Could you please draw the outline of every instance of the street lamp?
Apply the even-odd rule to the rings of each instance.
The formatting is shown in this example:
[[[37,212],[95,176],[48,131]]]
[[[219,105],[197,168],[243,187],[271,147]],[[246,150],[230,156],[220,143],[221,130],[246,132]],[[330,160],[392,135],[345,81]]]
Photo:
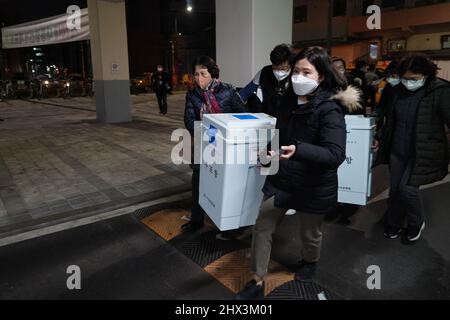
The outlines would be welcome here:
[[[187,10],[189,13],[193,11],[193,7],[192,0],[187,0],[186,2],[187,6]]]

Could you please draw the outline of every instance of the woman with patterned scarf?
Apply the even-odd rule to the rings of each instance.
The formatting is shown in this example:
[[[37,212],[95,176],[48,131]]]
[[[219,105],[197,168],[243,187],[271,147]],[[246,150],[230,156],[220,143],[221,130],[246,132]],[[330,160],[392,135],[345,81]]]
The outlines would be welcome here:
[[[236,90],[232,85],[224,83],[219,80],[220,71],[215,61],[211,58],[207,56],[199,56],[194,62],[193,67],[195,82],[195,88],[187,93],[186,97],[185,120],[185,124],[192,137],[194,136],[194,125],[195,121],[201,121],[204,114],[219,113],[241,113],[246,112],[245,105]],[[190,222],[182,226],[183,232],[193,232],[203,228],[205,212],[199,205],[199,190],[200,168],[199,164],[193,164],[192,190],[194,203]]]

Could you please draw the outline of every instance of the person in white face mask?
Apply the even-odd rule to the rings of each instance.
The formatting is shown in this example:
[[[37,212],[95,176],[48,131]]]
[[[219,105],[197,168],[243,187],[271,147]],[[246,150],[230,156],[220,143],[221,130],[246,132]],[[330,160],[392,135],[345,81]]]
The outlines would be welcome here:
[[[393,97],[395,97],[395,93],[398,89],[401,84],[401,80],[397,70],[399,64],[399,60],[392,60],[388,66],[385,71],[384,86],[382,88],[383,81],[380,85],[381,96],[378,104],[375,109],[375,116],[379,119],[381,119],[383,114],[387,109],[392,102]],[[377,123],[378,128],[383,124]]]
[[[347,86],[345,78],[337,73],[326,50],[320,47],[312,47],[303,50],[296,56],[291,80],[293,84],[281,109],[277,123],[283,155],[270,151],[268,156],[274,161],[279,160],[279,170],[276,175],[268,177],[263,190],[265,197],[257,222],[253,229],[252,250],[252,265],[253,278],[234,299],[239,300],[250,300],[264,297],[265,285],[272,246],[272,236],[284,217],[287,208],[296,209],[300,222],[299,226],[302,246],[297,252],[302,255],[295,277],[296,281],[310,281],[314,275],[321,254],[323,220],[325,215],[336,209],[338,189],[337,178],[337,170],[346,158],[346,127],[344,117],[344,108],[357,108],[359,96],[356,89]]]
[[[448,174],[449,156],[449,142],[447,138],[445,125],[450,129],[450,83],[437,77],[438,68],[426,55],[418,54],[411,54],[403,58],[400,62],[397,71],[399,78],[391,82],[395,87],[390,103],[387,104],[378,121],[381,125],[375,137],[373,148],[378,151],[375,164],[389,164],[390,172],[390,191],[384,236],[390,239],[394,239],[402,235],[402,242],[408,244],[416,242],[421,236],[425,228],[425,218],[419,187],[442,180]]]
[[[161,115],[166,115],[168,111],[167,96],[170,90],[170,76],[164,69],[163,65],[158,65],[156,71],[151,78],[151,83],[154,91],[156,95]]]
[[[253,80],[244,88],[239,93],[243,101],[245,101],[252,105],[248,108],[253,112],[262,112],[277,118],[279,108],[282,103],[283,98],[289,89],[290,85],[289,77],[291,72],[291,68],[290,64],[293,55],[290,47],[284,43],[274,48],[270,55],[270,59],[272,64],[265,67],[257,73]],[[262,101],[255,101],[252,96],[260,89]]]

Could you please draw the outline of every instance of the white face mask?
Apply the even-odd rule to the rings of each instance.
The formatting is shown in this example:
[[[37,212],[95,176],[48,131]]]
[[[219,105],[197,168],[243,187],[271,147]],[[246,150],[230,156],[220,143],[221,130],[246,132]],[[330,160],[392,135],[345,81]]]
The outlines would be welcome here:
[[[388,77],[386,80],[390,85],[394,87],[400,84],[401,80],[398,78]]]
[[[285,79],[289,76],[290,72],[291,71],[287,71],[277,70],[272,72],[274,73],[274,75],[278,81],[281,81]]]
[[[412,91],[416,91],[423,87],[425,84],[426,78],[425,80],[425,77],[419,80],[410,80],[402,79],[401,81],[404,86],[409,90]]]
[[[299,96],[305,96],[310,94],[315,91],[318,87],[319,86],[319,82],[315,80],[305,77],[299,74],[297,75],[293,75],[292,78],[292,85],[295,93]]]

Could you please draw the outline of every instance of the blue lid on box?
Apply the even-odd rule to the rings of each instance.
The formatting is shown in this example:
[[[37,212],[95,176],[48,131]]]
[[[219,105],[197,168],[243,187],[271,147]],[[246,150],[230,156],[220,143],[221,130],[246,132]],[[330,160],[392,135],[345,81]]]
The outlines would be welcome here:
[[[252,115],[234,115],[232,116],[240,120],[255,120],[260,119]]]

